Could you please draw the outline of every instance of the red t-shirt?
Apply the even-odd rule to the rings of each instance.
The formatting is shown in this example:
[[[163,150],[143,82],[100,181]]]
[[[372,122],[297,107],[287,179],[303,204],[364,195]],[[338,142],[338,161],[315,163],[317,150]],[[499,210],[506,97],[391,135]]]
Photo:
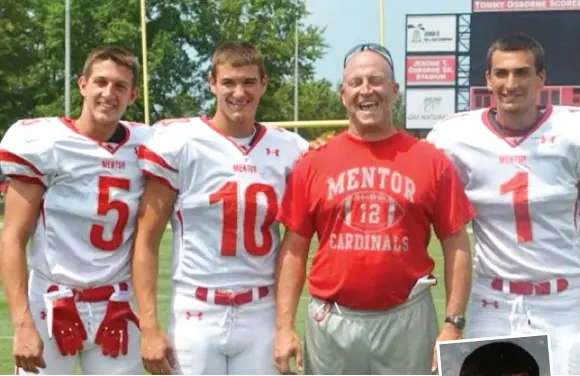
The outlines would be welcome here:
[[[326,147],[310,151],[299,160],[290,176],[279,213],[279,219],[286,227],[304,237],[309,238],[316,232],[320,245],[315,254],[308,279],[309,292],[312,296],[354,309],[369,310],[386,309],[405,302],[413,286],[420,277],[430,275],[435,265],[427,250],[433,225],[438,238],[443,239],[454,233],[472,219],[474,212],[466,196],[460,179],[450,160],[433,146],[401,131],[382,141],[369,142],[358,139],[346,131],[327,141]]]

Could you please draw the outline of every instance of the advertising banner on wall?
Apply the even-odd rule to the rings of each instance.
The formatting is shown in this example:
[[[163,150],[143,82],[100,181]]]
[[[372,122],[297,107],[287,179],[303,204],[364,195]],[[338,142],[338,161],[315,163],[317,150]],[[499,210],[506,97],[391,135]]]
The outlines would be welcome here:
[[[406,52],[456,52],[456,43],[457,37],[456,33],[457,23],[457,17],[454,15],[443,15],[431,16],[427,15],[415,16],[411,15],[407,17],[407,39]]]
[[[472,0],[472,12],[495,12],[518,11],[559,11],[580,10],[580,0]]]
[[[456,56],[406,56],[407,86],[448,85],[455,85],[456,75]]]
[[[430,129],[439,121],[447,116],[455,113],[456,105],[456,93],[455,88],[408,88],[405,93],[406,97],[406,129]]]

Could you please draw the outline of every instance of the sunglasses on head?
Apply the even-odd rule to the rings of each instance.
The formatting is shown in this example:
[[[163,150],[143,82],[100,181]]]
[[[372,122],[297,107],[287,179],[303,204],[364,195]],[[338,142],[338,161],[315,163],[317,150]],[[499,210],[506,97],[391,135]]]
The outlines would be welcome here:
[[[379,54],[381,56],[386,60],[393,73],[394,78],[394,66],[392,57],[390,53],[386,48],[379,44],[375,43],[364,43],[355,46],[350,50],[346,53],[344,60],[343,67],[346,67],[347,62],[353,55],[357,53],[365,50],[369,50]]]

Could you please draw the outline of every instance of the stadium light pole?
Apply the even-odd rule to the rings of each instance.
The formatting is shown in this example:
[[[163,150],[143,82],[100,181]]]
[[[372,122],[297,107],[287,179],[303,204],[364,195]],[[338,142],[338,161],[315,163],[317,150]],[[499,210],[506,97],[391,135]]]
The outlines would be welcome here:
[[[146,11],[145,0],[140,0],[140,8],[141,30],[142,56],[143,94],[145,123],[150,125],[149,99],[148,92],[148,75],[147,52],[147,46],[146,23]]]
[[[384,34],[384,1],[382,0],[378,0],[379,2],[379,28],[380,36],[379,40],[381,45],[385,47]]]
[[[295,20],[295,27],[294,32],[295,36],[294,51],[294,121],[299,121],[299,111],[298,104],[299,94],[298,90],[299,80],[298,76],[299,72],[298,65],[298,39],[299,41],[298,34],[298,18],[296,15]],[[297,128],[295,128],[294,132],[297,132]]]
[[[70,118],[70,81],[71,77],[70,58],[71,53],[70,42],[71,44],[70,37],[70,0],[65,0],[65,81],[65,88],[64,86],[65,94],[65,116]]]
[[[298,7],[300,3],[296,2],[294,26],[294,89],[294,120],[295,122],[299,120],[299,63],[298,59],[299,59],[299,18]],[[294,128],[294,132],[298,134],[298,128]]]

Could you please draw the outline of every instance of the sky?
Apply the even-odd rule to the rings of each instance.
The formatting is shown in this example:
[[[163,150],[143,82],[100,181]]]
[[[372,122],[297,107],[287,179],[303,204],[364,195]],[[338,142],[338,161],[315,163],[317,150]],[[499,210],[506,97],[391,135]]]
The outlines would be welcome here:
[[[379,0],[306,0],[307,9],[311,14],[306,21],[311,24],[326,28],[324,35],[325,40],[328,45],[325,56],[315,63],[316,77],[325,78],[334,83],[340,82],[342,71],[342,62],[345,54],[349,49],[357,44],[367,42],[380,42]],[[401,85],[404,86],[405,38],[405,28],[406,14],[469,13],[471,10],[471,0],[383,0],[384,8],[384,41],[395,62],[395,70]]]

